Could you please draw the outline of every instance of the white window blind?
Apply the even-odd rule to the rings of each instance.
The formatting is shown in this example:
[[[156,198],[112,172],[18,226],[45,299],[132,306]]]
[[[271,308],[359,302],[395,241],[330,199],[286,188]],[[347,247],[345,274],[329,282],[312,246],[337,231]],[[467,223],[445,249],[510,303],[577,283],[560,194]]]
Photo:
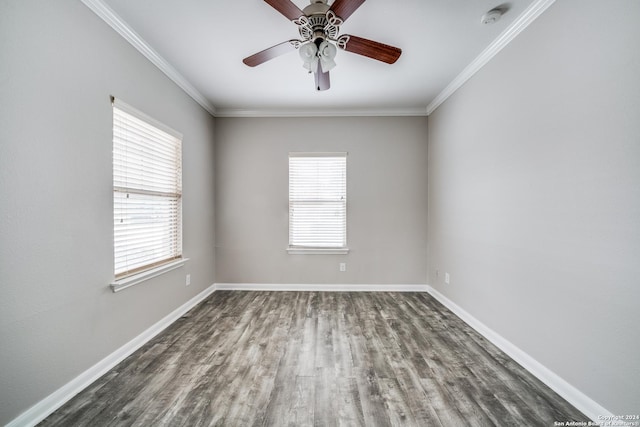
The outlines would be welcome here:
[[[320,249],[346,248],[346,224],[347,204],[346,181],[346,153],[290,153],[289,158],[289,249],[299,248]]]
[[[131,275],[182,258],[182,227],[181,208],[182,186],[181,135],[117,99],[113,102],[113,153],[114,241],[115,277],[119,278]]]

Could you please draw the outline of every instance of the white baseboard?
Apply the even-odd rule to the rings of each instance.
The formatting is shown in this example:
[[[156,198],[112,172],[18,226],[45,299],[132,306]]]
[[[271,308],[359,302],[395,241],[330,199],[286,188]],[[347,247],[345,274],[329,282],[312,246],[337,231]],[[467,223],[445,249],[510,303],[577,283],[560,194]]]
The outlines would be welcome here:
[[[63,386],[33,406],[4,427],[16,427],[35,426],[73,397],[107,372],[150,340],[215,291],[216,286],[212,285],[179,307],[133,339]]]
[[[280,284],[258,283],[215,283],[215,290],[267,291],[316,291],[339,292],[427,292],[427,285],[421,284]]]
[[[216,283],[195,296],[129,342],[32,407],[5,426],[14,427],[34,426],[142,346],[200,302],[216,290],[267,291],[287,291],[378,292],[427,292],[470,326],[583,413],[596,422],[600,416],[613,416],[613,414],[507,340],[478,320],[452,301],[429,285],[417,284],[394,285],[386,284],[361,285],[347,284],[322,285],[318,284],[258,284],[236,283]]]
[[[602,416],[613,416],[612,413],[590,398],[522,350],[488,327],[438,291],[427,285],[427,292],[484,337],[558,394],[587,416],[593,421],[600,422]]]

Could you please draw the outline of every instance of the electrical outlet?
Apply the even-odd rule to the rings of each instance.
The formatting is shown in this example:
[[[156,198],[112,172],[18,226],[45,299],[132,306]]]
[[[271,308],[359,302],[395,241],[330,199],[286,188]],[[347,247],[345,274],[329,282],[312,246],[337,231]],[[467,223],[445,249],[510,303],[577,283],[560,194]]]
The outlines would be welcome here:
[[[346,270],[346,263],[340,263],[339,266],[339,271],[341,272],[345,272]]]
[[[445,284],[449,284],[450,282],[450,277],[449,273],[445,273],[445,275],[444,280]]]
[[[190,274],[187,274],[186,277],[186,286],[189,286],[191,283],[191,279]]]

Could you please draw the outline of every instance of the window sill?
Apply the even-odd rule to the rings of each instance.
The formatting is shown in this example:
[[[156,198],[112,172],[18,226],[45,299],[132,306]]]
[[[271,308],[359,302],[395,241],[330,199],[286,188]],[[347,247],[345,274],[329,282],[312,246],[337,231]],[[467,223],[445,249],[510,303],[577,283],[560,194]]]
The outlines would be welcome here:
[[[349,248],[287,248],[288,254],[293,255],[344,255],[349,253]]]
[[[142,272],[120,279],[115,280],[109,284],[113,292],[118,292],[127,288],[133,286],[160,275],[183,266],[189,259],[187,258],[182,258]]]

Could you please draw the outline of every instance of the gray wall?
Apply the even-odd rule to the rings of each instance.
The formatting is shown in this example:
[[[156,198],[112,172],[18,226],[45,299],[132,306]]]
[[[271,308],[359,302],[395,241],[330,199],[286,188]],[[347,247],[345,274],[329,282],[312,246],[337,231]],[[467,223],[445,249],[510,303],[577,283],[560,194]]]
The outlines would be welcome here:
[[[640,25],[640,1],[607,2],[562,0],[547,11],[429,117],[429,284],[593,399],[616,414],[637,414],[640,407],[640,371],[638,367],[640,311]],[[443,272],[451,273],[451,284],[443,285]]]
[[[216,282],[223,283],[425,284],[426,280],[427,150],[426,117],[383,118],[344,117],[340,118],[225,118],[216,120]],[[288,155],[289,151],[347,151],[348,219],[348,245],[351,250],[348,255],[289,255],[286,251],[288,243]],[[339,262],[347,262],[347,272],[339,272]]]
[[[213,193],[214,119],[79,1],[3,0],[0,4],[0,286],[0,426],[9,421],[93,365],[200,292],[214,282],[214,204]],[[183,267],[114,295],[107,286],[113,278],[112,183],[112,113],[109,96],[116,96],[183,133],[184,191],[184,253],[192,259]],[[185,287],[185,273],[191,273],[192,285]]]

